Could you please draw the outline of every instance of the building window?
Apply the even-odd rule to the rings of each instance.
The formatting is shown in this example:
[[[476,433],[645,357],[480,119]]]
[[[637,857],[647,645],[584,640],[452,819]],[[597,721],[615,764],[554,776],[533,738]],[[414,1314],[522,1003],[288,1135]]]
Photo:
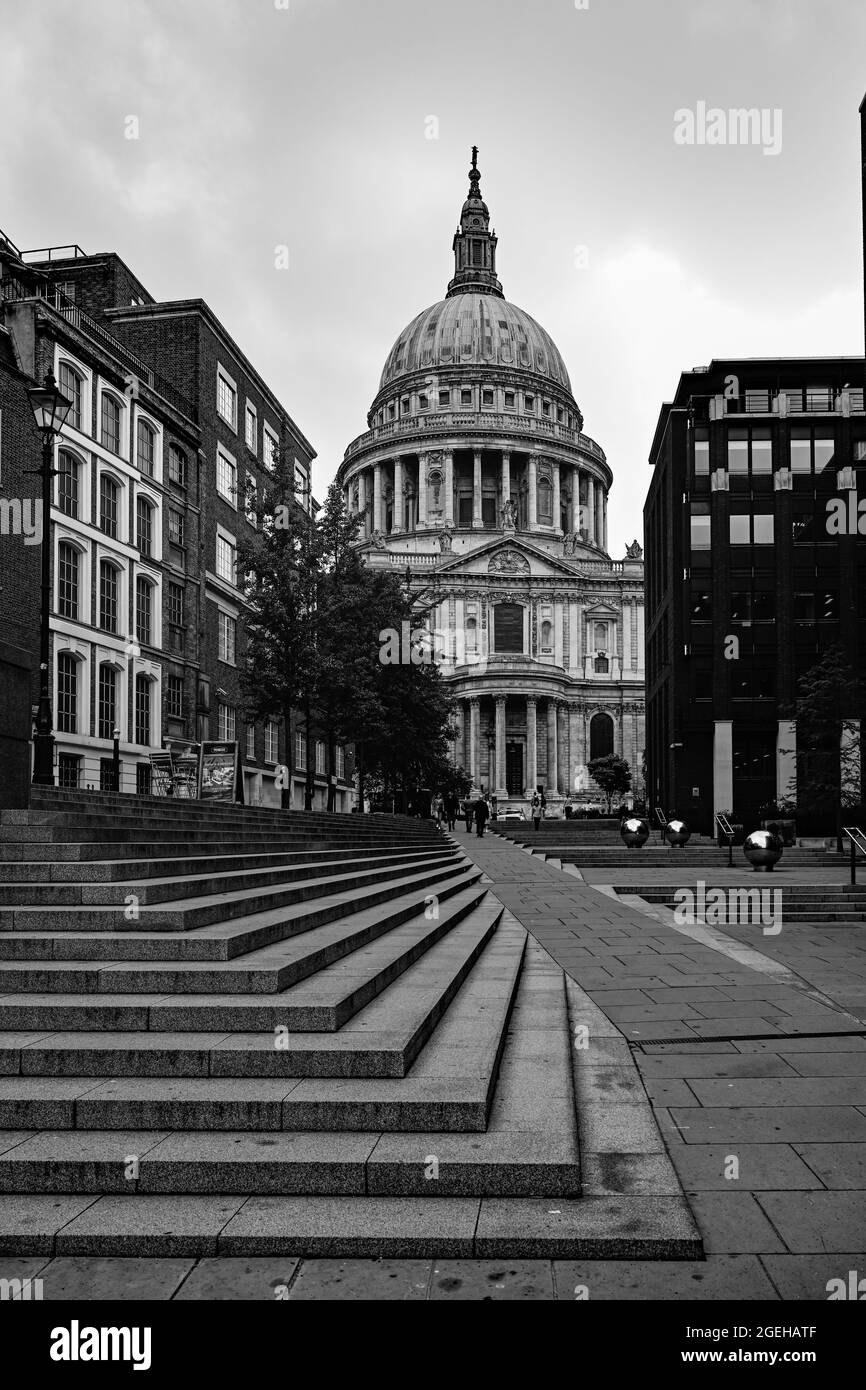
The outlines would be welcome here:
[[[67,753],[60,753],[58,759],[58,782],[61,787],[69,789],[78,789],[79,785],[81,759],[80,755],[75,755]]]
[[[315,752],[315,770],[317,775],[324,775],[326,772],[326,744],[321,740],[317,740]]]
[[[592,718],[590,724],[590,762],[596,758],[608,756],[614,753],[614,728],[613,721],[610,716],[604,713],[596,713]]]
[[[137,547],[141,554],[148,557],[152,555],[153,527],[153,506],[147,498],[139,496],[136,503],[136,541]]]
[[[168,530],[170,543],[176,547],[183,548],[185,544],[185,520],[184,515],[173,508],[168,508]]]
[[[278,760],[278,726],[276,721],[267,721],[264,728],[265,744],[265,762],[272,764],[276,764]]]
[[[439,404],[440,408],[449,408],[451,401],[451,394],[450,390],[439,390]]]
[[[545,417],[549,417],[551,412],[551,403],[548,401],[543,401],[542,406],[542,415]]]
[[[467,653],[473,653],[477,652],[477,622],[475,618],[469,617],[466,623],[466,645]]]
[[[135,680],[135,742],[140,745],[151,746],[151,690],[152,682],[146,675],[138,674]]]
[[[77,729],[78,701],[78,660],[69,653],[60,653],[57,664],[58,678],[57,727],[59,732],[75,733]]]
[[[553,627],[551,621],[544,621],[541,626],[541,647],[543,651],[551,651],[553,647]]]
[[[473,402],[473,394],[471,389],[461,389],[461,405],[464,407],[471,407]]]
[[[236,633],[237,623],[234,617],[221,611],[218,615],[218,633],[219,659],[223,662],[234,665],[236,658]]]
[[[727,457],[728,469],[731,474],[747,475],[749,451],[748,440],[748,430],[740,428],[730,428],[728,436],[728,450]]]
[[[225,500],[236,506],[237,469],[234,461],[220,449],[217,454],[216,475],[217,492]]]
[[[73,455],[61,450],[58,461],[58,507],[65,515],[76,518],[79,514],[79,486],[80,466],[78,461]]]
[[[263,427],[263,449],[265,466],[271,471],[275,470],[277,458],[279,451],[279,440],[272,430],[265,424]]]
[[[307,761],[306,735],[298,730],[295,735],[295,763],[298,770],[306,771]]]
[[[139,796],[147,796],[151,794],[152,790],[152,779],[150,766],[146,763],[138,763],[136,766],[136,794]]]
[[[184,590],[182,586],[170,581],[167,586],[167,613],[169,628],[169,648],[174,652],[182,653],[184,649]]]
[[[99,627],[105,631],[112,633],[117,633],[119,575],[116,566],[103,559],[100,563],[99,576],[100,580],[99,601]]]
[[[114,397],[104,393],[102,397],[101,424],[101,442],[103,446],[116,454],[120,454],[121,426],[121,407]]]
[[[156,436],[154,430],[146,420],[139,419],[137,426],[137,462],[139,471],[150,477],[154,477],[155,461],[155,444]]]
[[[67,424],[78,430],[82,429],[82,377],[67,362],[61,362],[59,369],[59,388],[64,395],[72,401],[72,408],[67,417]]]
[[[257,413],[255,408],[247,401],[245,411],[245,441],[248,448],[255,454],[257,453],[258,439],[258,430]]]
[[[696,428],[694,432],[694,471],[696,477],[709,477],[710,466],[709,453],[709,431],[705,428]]]
[[[753,539],[755,545],[772,545],[774,541],[774,515],[770,513],[757,513],[753,518]]]
[[[712,620],[712,593],[708,591],[692,591],[690,615],[693,622],[708,622]]]
[[[419,395],[419,410],[424,411],[428,410],[429,403],[428,396],[423,393]]]
[[[605,674],[609,673],[609,659],[605,656],[600,655],[594,658],[594,669],[596,673]]]
[[[494,391],[485,388],[482,393],[482,403],[484,407],[492,408],[494,404]]]
[[[335,770],[338,780],[345,781],[345,749],[341,746],[336,747],[335,766]]]
[[[79,620],[79,585],[80,553],[76,547],[67,542],[61,542],[58,549],[58,615],[72,620]]]
[[[166,712],[169,717],[182,719],[184,715],[184,686],[182,677],[175,675],[168,675],[166,689]]]
[[[234,430],[236,426],[237,393],[233,382],[220,370],[218,374],[217,409],[220,416]]]
[[[522,604],[500,603],[495,606],[494,617],[495,649],[497,653],[522,653],[524,649],[523,638],[523,622],[524,610]]]
[[[139,576],[136,580],[136,638],[139,643],[151,645],[153,638],[152,628],[153,586],[149,580]]]
[[[103,662],[99,668],[98,697],[98,738],[112,740],[117,721],[117,703],[118,671],[113,667]]]
[[[730,515],[730,544],[735,545],[750,544],[750,515]]]
[[[505,408],[511,410],[515,409],[516,394],[512,391],[506,391],[504,398]]]
[[[236,561],[236,547],[234,540],[218,533],[216,539],[216,572],[218,577],[233,585],[235,581]]]
[[[218,738],[223,741],[234,741],[236,736],[236,712],[234,708],[222,703],[218,703]]]
[[[256,733],[254,724],[249,724],[246,730],[246,756],[248,760],[256,760]]]
[[[690,547],[692,551],[708,551],[711,547],[711,518],[709,514],[701,514],[693,513],[690,518]]]
[[[247,520],[251,526],[256,527],[258,523],[257,508],[257,488],[255,475],[247,472],[244,502],[244,512]]]
[[[550,524],[553,517],[553,493],[552,484],[546,479],[541,479],[538,484],[537,494],[538,504],[538,516],[541,521]]]
[[[175,445],[170,445],[168,459],[168,474],[170,483],[181,488],[186,488],[186,458],[182,451]]]
[[[294,470],[294,486],[295,496],[305,510],[309,511],[309,480],[306,472],[302,466],[296,463]]]
[[[107,473],[101,473],[100,478],[100,528],[103,533],[116,540],[118,532],[118,502],[119,488],[117,483]]]
[[[526,394],[524,397],[524,408],[527,413],[535,413],[535,397],[531,394]]]

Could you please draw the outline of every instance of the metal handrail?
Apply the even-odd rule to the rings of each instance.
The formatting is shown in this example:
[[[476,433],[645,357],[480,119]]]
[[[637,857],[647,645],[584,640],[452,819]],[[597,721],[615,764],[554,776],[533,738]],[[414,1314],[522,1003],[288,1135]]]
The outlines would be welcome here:
[[[847,836],[850,842],[850,863],[851,885],[856,886],[856,874],[857,870],[856,857],[857,848],[866,856],[866,835],[857,827],[843,827],[842,832],[843,836]]]
[[[728,841],[729,856],[728,867],[734,867],[733,862],[733,851],[734,831],[727,817],[722,813],[716,812],[715,817],[717,825],[721,833],[725,835]]]

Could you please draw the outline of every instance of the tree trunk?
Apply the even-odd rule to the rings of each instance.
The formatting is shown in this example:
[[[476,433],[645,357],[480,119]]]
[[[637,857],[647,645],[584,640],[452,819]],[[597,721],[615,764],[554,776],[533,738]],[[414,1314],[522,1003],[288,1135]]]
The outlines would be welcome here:
[[[306,723],[306,761],[304,807],[305,811],[312,811],[314,802],[315,752],[315,745],[312,735],[311,707],[309,698],[306,698],[304,707]]]
[[[335,785],[336,769],[336,749],[332,731],[328,729],[327,736],[328,757],[327,761],[328,771],[327,811],[331,813],[336,812],[336,789]]]
[[[356,764],[358,779],[358,810],[359,814],[364,814],[365,806],[365,773],[363,747],[363,742],[356,746]]]

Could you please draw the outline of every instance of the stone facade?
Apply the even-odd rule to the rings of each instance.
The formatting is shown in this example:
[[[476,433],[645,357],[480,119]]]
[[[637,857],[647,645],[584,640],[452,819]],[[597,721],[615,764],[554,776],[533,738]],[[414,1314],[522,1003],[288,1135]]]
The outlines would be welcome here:
[[[371,565],[409,570],[412,584],[436,604],[431,619],[438,655],[457,703],[457,733],[452,752],[477,787],[524,808],[537,786],[555,807],[567,794],[593,796],[585,766],[592,757],[615,751],[631,764],[635,792],[641,794],[644,739],[644,626],[642,549],[636,541],[623,560],[612,561],[607,550],[608,498],[614,478],[601,447],[587,436],[562,358],[550,337],[529,315],[505,301],[495,270],[495,246],[474,153],[469,192],[454,241],[455,271],[445,299],[419,315],[400,336],[388,356],[365,432],[348,447],[339,475],[350,511],[361,518],[360,542]]]

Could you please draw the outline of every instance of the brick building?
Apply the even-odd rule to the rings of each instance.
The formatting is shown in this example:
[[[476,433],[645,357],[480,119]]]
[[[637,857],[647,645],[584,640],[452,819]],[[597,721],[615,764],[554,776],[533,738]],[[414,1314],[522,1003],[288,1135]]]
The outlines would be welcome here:
[[[88,256],[75,246],[14,255],[11,246],[3,270],[2,313],[16,372],[40,380],[50,368],[75,406],[57,450],[54,523],[54,706],[58,780],[83,786],[109,785],[113,728],[119,727],[123,790],[145,792],[150,786],[149,752],[170,738],[240,740],[246,800],[277,806],[276,767],[290,765],[292,805],[302,806],[307,736],[299,720],[286,732],[279,721],[258,726],[244,723],[239,665],[243,650],[243,602],[236,583],[236,553],[256,521],[245,497],[263,485],[274,449],[289,449],[295,460],[296,496],[311,510],[310,471],[314,449],[206,304],[199,300],[159,304],[114,252]],[[327,798],[327,760],[323,741],[316,737],[316,807]],[[338,749],[336,808],[350,809],[346,760]],[[38,591],[32,589],[30,626],[38,642]],[[39,438],[31,424],[33,458],[38,469]]]

